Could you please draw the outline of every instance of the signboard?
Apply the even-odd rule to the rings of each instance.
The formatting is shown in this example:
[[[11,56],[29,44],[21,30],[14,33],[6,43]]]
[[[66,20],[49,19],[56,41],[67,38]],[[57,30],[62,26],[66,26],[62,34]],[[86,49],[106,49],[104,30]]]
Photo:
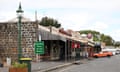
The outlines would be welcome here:
[[[88,39],[91,39],[92,38],[92,34],[90,33],[88,33],[87,36]]]
[[[72,46],[70,47],[75,48],[80,48],[80,44],[78,43],[72,42]]]
[[[8,58],[6,58],[7,61],[7,65],[10,66],[11,66],[11,58],[6,57]]]
[[[39,41],[35,42],[35,54],[44,54],[44,42],[42,41]]]

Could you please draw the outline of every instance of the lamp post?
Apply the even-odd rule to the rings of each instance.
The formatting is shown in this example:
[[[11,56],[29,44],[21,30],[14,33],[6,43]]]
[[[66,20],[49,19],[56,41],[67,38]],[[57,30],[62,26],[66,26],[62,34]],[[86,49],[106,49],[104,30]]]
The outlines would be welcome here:
[[[20,2],[18,10],[16,12],[18,15],[18,61],[19,61],[22,55],[21,42],[21,22],[23,10],[22,9],[21,4]]]

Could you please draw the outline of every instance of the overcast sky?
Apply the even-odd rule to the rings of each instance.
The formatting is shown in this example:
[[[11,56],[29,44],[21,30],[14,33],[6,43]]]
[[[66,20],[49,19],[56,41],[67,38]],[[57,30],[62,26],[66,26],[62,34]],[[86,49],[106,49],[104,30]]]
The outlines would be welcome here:
[[[101,32],[99,33],[104,33],[105,35],[109,35],[116,41],[120,41],[120,0],[0,0],[0,22],[7,21],[15,17],[16,17],[16,11],[18,8],[19,2],[21,2],[22,6],[23,11],[24,9],[24,16],[31,19],[31,20],[35,20],[35,11],[37,11],[38,19],[40,19],[45,16],[47,16],[56,19],[61,23],[63,28],[67,29],[71,29],[75,31],[84,30],[95,30]]]

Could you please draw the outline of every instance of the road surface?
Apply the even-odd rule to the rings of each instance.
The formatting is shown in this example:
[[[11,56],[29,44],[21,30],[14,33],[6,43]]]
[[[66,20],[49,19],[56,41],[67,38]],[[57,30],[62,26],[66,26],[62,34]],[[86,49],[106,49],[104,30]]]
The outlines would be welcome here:
[[[50,72],[120,72],[120,55],[115,55],[117,56],[113,56],[109,58],[107,57],[95,59],[91,61],[89,61],[83,64],[78,65],[74,65],[60,69],[58,69]]]

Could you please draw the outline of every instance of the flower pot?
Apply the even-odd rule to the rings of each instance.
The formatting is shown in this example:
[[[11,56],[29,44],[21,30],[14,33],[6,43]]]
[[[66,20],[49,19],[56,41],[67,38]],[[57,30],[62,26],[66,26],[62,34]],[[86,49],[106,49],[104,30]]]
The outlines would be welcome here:
[[[28,72],[28,69],[26,68],[9,68],[9,72]]]
[[[17,67],[16,72],[29,72],[27,70],[29,69],[26,68],[18,68]]]
[[[9,68],[9,72],[16,72],[16,68]]]

